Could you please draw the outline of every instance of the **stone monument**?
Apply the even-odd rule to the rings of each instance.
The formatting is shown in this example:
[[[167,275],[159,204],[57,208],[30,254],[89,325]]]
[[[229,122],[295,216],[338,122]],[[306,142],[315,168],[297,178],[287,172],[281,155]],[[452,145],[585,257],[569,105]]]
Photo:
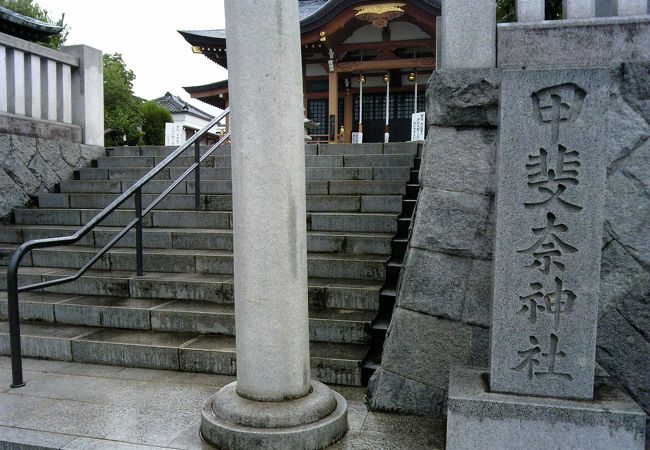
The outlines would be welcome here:
[[[482,370],[454,369],[450,375],[447,438],[448,448],[562,448],[643,449],[645,433],[645,414],[621,389],[594,380],[600,263],[606,167],[605,114],[608,106],[610,74],[606,68],[583,69],[503,71],[501,88],[499,142],[497,156],[497,217],[494,256],[493,293],[489,375]]]
[[[237,368],[237,381],[228,385],[206,400],[202,410],[200,433],[209,444],[221,449],[321,449],[340,439],[347,432],[347,404],[344,398],[310,376],[308,329],[305,161],[304,152],[301,57],[297,2],[278,2],[274,0],[227,0],[225,4],[232,120],[233,243]]]

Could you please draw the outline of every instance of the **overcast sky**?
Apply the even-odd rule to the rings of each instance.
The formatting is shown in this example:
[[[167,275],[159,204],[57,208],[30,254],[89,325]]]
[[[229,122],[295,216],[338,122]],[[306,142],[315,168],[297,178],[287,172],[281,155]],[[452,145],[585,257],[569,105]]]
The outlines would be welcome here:
[[[224,28],[223,0],[113,0],[107,1],[85,0],[35,0],[38,4],[49,12],[52,19],[57,19],[65,12],[65,21],[71,29],[65,45],[84,44],[99,49],[105,53],[121,53],[127,66],[135,72],[134,95],[147,99],[158,98],[168,91],[183,98],[201,109],[214,115],[218,109],[196,100],[192,100],[182,87],[205,84],[227,78],[227,71],[202,55],[192,53],[190,46],[177,31]]]

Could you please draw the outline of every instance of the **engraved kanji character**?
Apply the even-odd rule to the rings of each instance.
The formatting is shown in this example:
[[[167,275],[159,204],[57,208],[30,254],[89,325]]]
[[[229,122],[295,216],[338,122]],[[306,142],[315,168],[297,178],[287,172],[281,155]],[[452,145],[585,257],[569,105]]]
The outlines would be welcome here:
[[[528,349],[516,352],[522,359],[521,363],[511,369],[515,371],[521,371],[526,370],[526,376],[531,381],[533,377],[542,378],[557,378],[565,380],[572,380],[573,376],[567,373],[556,371],[556,364],[560,358],[566,358],[566,353],[562,351],[558,351],[558,338],[553,332],[550,336],[550,348],[549,352],[542,352],[539,344],[539,340],[534,336],[529,337],[532,347]],[[536,367],[540,365],[540,361],[538,355],[546,359],[548,363],[546,371],[536,371]]]
[[[575,247],[563,241],[556,233],[565,232],[569,229],[565,224],[555,224],[556,216],[550,212],[547,215],[547,223],[544,227],[532,228],[533,235],[539,236],[536,242],[526,249],[518,250],[518,253],[526,253],[531,252],[534,259],[532,263],[525,267],[532,268],[537,268],[545,274],[549,274],[551,263],[563,272],[566,265],[553,259],[562,256],[562,252],[570,253],[574,253],[578,251]]]
[[[563,145],[557,145],[558,150],[555,154],[555,163],[554,168],[550,168],[552,165],[550,160],[551,156],[547,150],[541,147],[538,155],[532,154],[528,156],[529,162],[526,166],[529,187],[536,187],[539,192],[545,194],[546,198],[542,200],[533,202],[524,202],[525,208],[536,208],[541,207],[555,200],[562,206],[568,210],[573,212],[582,210],[582,207],[564,200],[561,196],[566,190],[568,185],[578,185],[578,173],[577,168],[581,166],[577,158],[580,154],[576,151],[568,151]]]
[[[551,124],[551,135],[553,144],[557,143],[559,139],[560,123],[565,122],[571,123],[576,120],[581,110],[586,93],[584,90],[574,83],[566,83],[541,89],[531,94],[531,99],[533,107],[533,117],[539,123],[547,123]]]
[[[545,372],[536,372],[535,375],[540,378],[557,378],[567,380],[572,380],[573,378],[570,374],[561,372],[556,372],[556,365],[557,359],[564,358],[566,357],[566,353],[557,349],[559,337],[552,333],[550,337],[550,349],[548,353],[542,353],[542,357],[547,358],[548,362],[548,370]]]
[[[553,314],[554,322],[554,330],[558,329],[561,315],[571,313],[576,297],[574,292],[567,289],[563,289],[563,281],[559,277],[555,277],[555,286],[552,292],[543,292],[543,287],[542,283],[536,282],[530,283],[530,287],[536,290],[531,294],[519,297],[523,304],[520,313],[528,314],[528,320],[532,323],[536,323],[538,311]]]
[[[540,361],[536,357],[541,351],[538,339],[534,336],[530,336],[530,343],[534,346],[529,349],[517,352],[523,359],[521,363],[515,367],[512,368],[512,370],[519,371],[527,370],[527,376],[531,381],[535,372],[535,367],[540,365]]]

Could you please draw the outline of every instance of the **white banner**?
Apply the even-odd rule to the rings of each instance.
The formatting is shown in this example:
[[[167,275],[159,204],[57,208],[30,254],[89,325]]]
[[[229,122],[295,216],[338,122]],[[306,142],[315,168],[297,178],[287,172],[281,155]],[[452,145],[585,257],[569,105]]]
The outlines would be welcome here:
[[[425,112],[413,113],[412,116],[411,141],[421,141],[425,139]]]
[[[182,124],[170,123],[165,123],[165,146],[180,146],[186,141],[184,129]]]

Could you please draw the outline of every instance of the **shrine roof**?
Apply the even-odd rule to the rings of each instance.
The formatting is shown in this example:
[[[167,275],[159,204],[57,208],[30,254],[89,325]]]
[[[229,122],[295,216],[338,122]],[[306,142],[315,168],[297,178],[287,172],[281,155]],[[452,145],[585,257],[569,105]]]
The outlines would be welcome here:
[[[166,109],[173,114],[181,114],[179,113],[189,114],[202,119],[209,121],[213,119],[213,116],[201,110],[186,102],[179,97],[168,92],[163,96],[153,100],[155,102],[160,106]]]
[[[41,21],[15,12],[7,8],[0,6],[0,32],[8,34],[25,40],[34,41],[49,42],[52,37],[62,32],[64,28],[50,23]]]

